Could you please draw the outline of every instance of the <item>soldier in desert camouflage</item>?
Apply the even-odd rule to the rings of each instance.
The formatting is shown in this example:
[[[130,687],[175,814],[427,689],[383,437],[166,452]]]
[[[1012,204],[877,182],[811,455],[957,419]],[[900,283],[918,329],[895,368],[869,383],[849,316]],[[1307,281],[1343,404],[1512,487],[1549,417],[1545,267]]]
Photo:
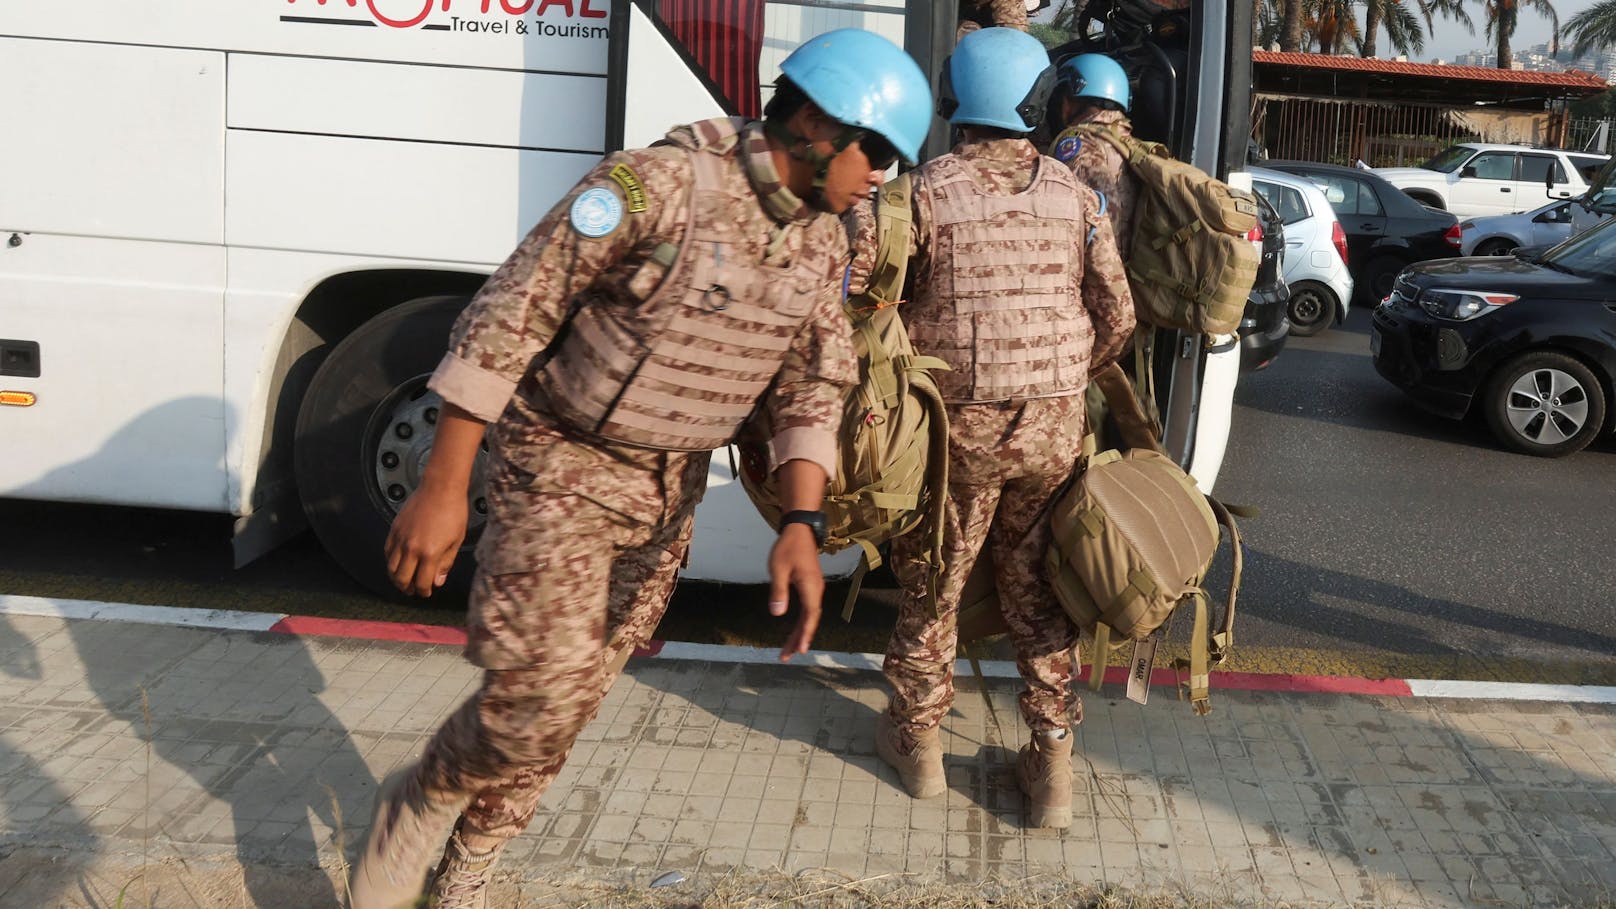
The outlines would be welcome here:
[[[925,556],[913,536],[895,540],[892,562],[904,592],[883,668],[895,692],[878,721],[876,747],[915,798],[931,798],[945,791],[939,725],[952,703],[958,607],[965,582],[984,546],[991,546],[999,598],[1026,685],[1019,706],[1033,736],[1018,760],[1018,779],[1031,800],[1033,826],[1068,827],[1071,816],[1071,725],[1082,713],[1071,688],[1071,649],[1080,634],[1057,603],[1041,568],[1050,535],[1045,507],[1070,475],[1084,436],[1084,395],[1090,371],[1117,357],[1134,327],[1133,305],[1110,229],[1094,194],[1024,138],[1040,121],[1055,75],[1041,44],[1024,33],[994,27],[966,35],[944,68],[940,110],[965,136],[950,154],[929,162],[913,173],[911,291],[903,312],[917,353],[942,358],[952,369],[933,373],[948,405],[950,425],[949,503],[946,510],[944,568],[935,603],[928,600]],[[869,270],[875,219],[867,206],[854,210],[858,241],[852,283],[861,288]]]
[[[1029,23],[1028,6],[1025,0],[967,0],[959,6],[961,18],[959,37],[984,27],[1005,27],[1026,31]]]
[[[467,658],[485,671],[481,688],[444,723],[416,763],[385,781],[350,891],[354,909],[415,905],[431,862],[442,854],[430,896],[435,907],[483,907],[494,864],[503,846],[527,826],[583,726],[592,719],[627,654],[647,639],[661,617],[685,553],[711,450],[728,442],[762,398],[777,429],[771,445],[787,520],[769,558],[771,614],[784,615],[793,589],[801,610],[780,659],[806,651],[817,624],[823,583],[817,559],[822,490],[833,465],[844,388],[856,380],[856,365],[840,300],[849,239],[835,216],[876,187],[895,158],[913,162],[931,122],[930,91],[918,66],[890,41],[850,28],[814,38],[788,57],[764,123],[713,119],[678,128],[654,147],[609,155],[541,221],[484,286],[458,321],[430,385],[445,401],[427,474],[394,522],[385,551],[398,588],[424,597],[444,581],[466,531],[469,472],[487,427],[489,516],[470,599]]]
[[[1049,155],[1069,165],[1078,179],[1103,196],[1120,253],[1126,259],[1129,253],[1138,189],[1136,179],[1130,172],[1121,152],[1108,142],[1094,137],[1090,131],[1103,128],[1124,137],[1132,135],[1132,124],[1128,116],[1131,95],[1127,74],[1120,64],[1103,54],[1083,54],[1063,62],[1059,68],[1055,100],[1060,123],[1066,126],[1050,146]]]

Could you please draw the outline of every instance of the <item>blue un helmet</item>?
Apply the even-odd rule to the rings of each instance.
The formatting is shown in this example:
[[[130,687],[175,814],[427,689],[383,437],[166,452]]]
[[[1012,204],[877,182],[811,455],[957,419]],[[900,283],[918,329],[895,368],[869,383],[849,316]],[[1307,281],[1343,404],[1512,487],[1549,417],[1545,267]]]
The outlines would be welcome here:
[[[1131,100],[1128,78],[1124,68],[1109,56],[1091,53],[1075,56],[1063,62],[1059,68],[1059,85],[1069,96],[1076,98],[1096,98],[1113,102],[1123,111],[1129,111]]]
[[[954,53],[945,61],[940,82],[939,114],[957,126],[974,125],[1000,128],[1021,135],[1032,131],[1042,122],[1047,103],[1056,82],[1056,72],[1042,43],[1025,32],[1010,28],[998,27],[976,30],[961,38]]]
[[[871,32],[851,28],[829,31],[804,43],[780,64],[781,73],[829,117],[851,128],[834,143],[838,152],[869,134],[879,137],[906,163],[914,166],[931,125],[931,95],[927,79],[913,59],[889,40]],[[882,164],[880,151],[869,147],[881,143],[864,143],[873,165]]]

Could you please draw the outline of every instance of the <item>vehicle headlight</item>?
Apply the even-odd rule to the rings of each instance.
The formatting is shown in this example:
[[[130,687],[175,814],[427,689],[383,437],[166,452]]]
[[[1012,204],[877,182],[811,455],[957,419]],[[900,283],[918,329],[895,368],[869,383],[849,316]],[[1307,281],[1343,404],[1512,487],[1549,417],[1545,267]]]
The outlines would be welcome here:
[[[1468,320],[1493,311],[1518,299],[1518,295],[1500,292],[1434,288],[1424,291],[1418,298],[1419,305],[1432,316],[1458,321]]]

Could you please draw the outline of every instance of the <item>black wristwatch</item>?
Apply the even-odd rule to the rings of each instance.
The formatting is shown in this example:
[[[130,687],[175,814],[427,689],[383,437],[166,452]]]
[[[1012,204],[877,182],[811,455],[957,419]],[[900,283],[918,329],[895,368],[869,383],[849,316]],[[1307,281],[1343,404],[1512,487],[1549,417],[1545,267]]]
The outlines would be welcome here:
[[[780,524],[782,532],[786,525],[797,523],[805,524],[810,528],[817,545],[823,546],[827,532],[826,518],[823,511],[795,510],[787,512],[781,517]]]

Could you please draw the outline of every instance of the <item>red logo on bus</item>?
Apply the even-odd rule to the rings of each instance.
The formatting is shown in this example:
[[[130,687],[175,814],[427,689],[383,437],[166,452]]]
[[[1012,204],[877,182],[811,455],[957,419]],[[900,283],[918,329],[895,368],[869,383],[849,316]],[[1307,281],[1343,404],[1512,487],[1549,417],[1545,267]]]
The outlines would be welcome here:
[[[476,6],[483,15],[502,13],[511,16],[525,16],[531,12],[536,18],[543,18],[554,10],[567,18],[607,18],[608,14],[605,10],[594,8],[591,4],[605,0],[363,0],[363,4],[378,24],[396,28],[412,28],[420,24],[437,9],[442,12]],[[344,3],[351,8],[361,6],[361,0],[331,0]],[[325,6],[329,0],[316,0],[318,5]],[[287,0],[295,4],[300,0]]]

